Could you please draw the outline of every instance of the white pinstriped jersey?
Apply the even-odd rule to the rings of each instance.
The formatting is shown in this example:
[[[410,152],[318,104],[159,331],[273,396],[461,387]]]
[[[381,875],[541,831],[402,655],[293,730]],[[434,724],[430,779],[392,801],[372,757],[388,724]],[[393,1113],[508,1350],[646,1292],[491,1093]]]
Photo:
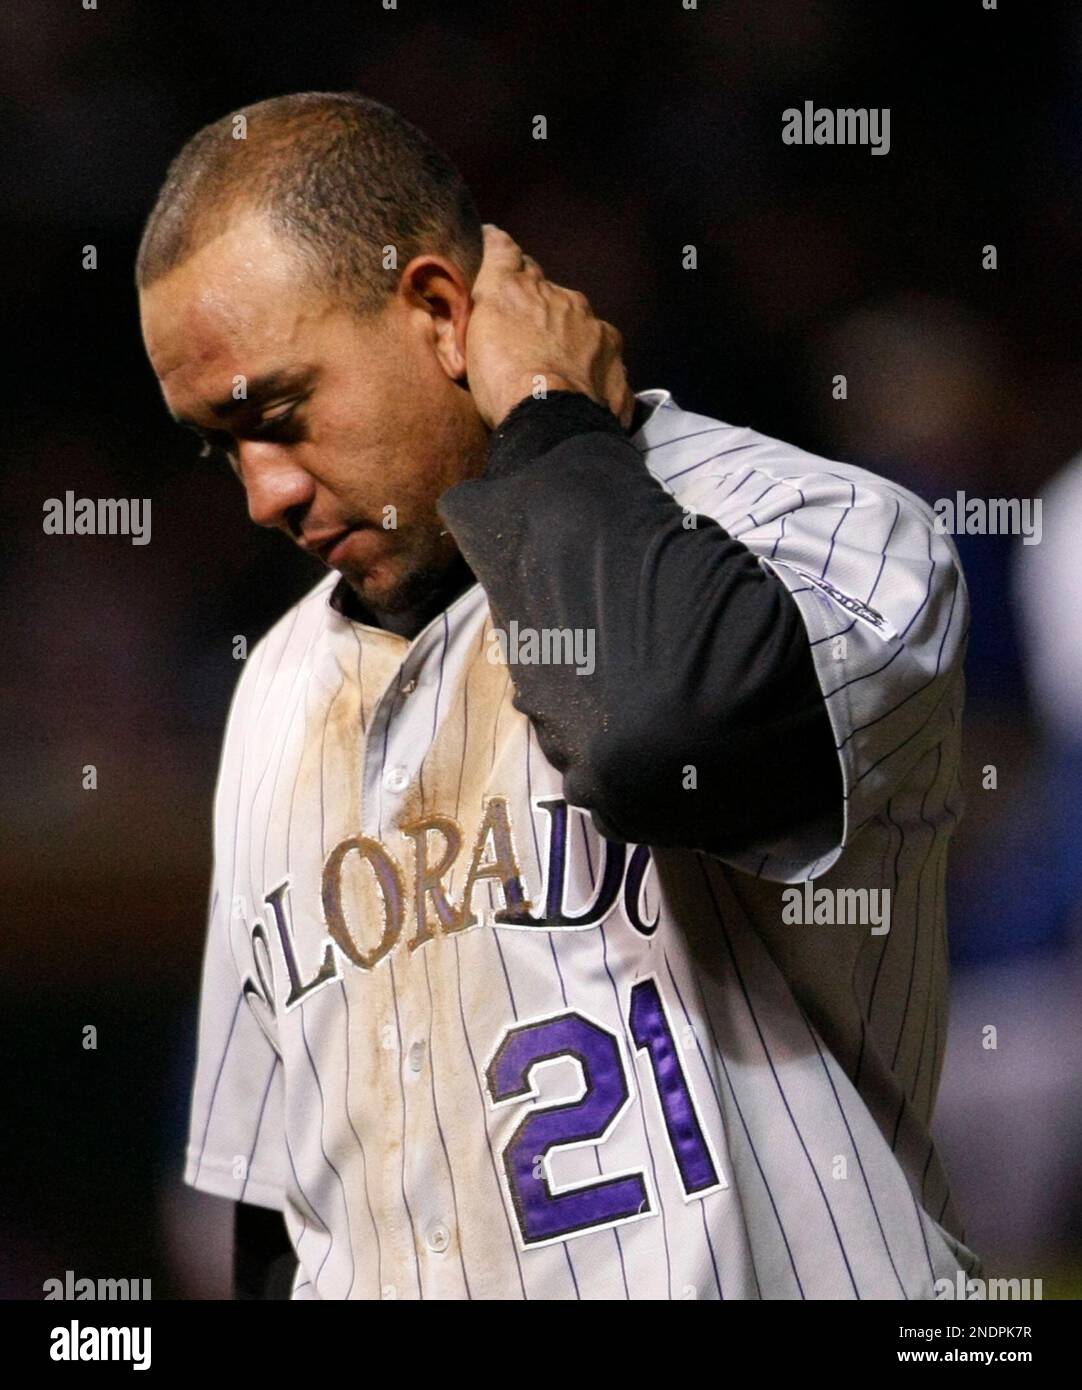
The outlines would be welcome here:
[[[787,584],[805,619],[843,770],[846,815],[842,844],[782,842],[729,858],[606,843],[563,793],[526,717],[513,708],[509,668],[494,657],[487,597],[475,583],[411,641],[346,619],[328,602],[339,576],[330,573],[257,644],[234,693],[215,797],[215,866],[185,1180],[206,1191],[282,1210],[299,1260],[293,1298],[932,1298],[934,1280],[974,1270],[928,1130],[947,1034],[944,858],[959,806],[958,768],[967,600],[954,549],[919,499],[866,472],[679,408],[665,390],[638,393],[653,413],[633,439],[651,472],[692,512],[713,517]],[[889,889],[889,928],[793,921],[781,895],[809,878],[818,889]]]

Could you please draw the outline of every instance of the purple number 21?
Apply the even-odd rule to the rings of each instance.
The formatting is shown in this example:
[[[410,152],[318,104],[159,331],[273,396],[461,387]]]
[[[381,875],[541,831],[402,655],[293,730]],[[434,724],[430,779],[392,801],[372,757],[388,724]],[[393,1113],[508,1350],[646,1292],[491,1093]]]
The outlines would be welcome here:
[[[532,1074],[539,1064],[563,1057],[579,1061],[585,1086],[579,1099],[531,1109],[517,1126],[502,1155],[510,1196],[525,1246],[536,1245],[653,1214],[650,1196],[642,1170],[603,1179],[553,1193],[543,1162],[553,1150],[601,1144],[629,1104],[630,1090],[617,1037],[609,1029],[574,1012],[515,1026],[504,1035],[487,1069],[488,1089],[496,1105],[536,1094]],[[648,1054],[669,1142],[686,1197],[696,1197],[723,1185],[706,1140],[655,980],[646,977],[631,989],[628,1022],[636,1047]]]

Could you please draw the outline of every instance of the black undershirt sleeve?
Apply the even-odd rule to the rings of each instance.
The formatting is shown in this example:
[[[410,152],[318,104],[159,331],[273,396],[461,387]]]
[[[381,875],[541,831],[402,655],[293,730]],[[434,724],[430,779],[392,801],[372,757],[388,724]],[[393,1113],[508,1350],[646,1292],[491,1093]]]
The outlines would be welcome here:
[[[492,434],[485,474],[449,488],[439,510],[488,597],[497,628],[577,630],[583,653],[593,641],[593,672],[580,675],[575,664],[514,664],[515,705],[530,718],[547,759],[562,773],[568,802],[591,811],[599,831],[616,840],[728,853],[768,846],[776,839],[805,833],[836,844],[841,835],[842,789],[837,753],[801,614],[783,583],[712,519],[699,515],[691,527],[684,509],[655,478],[613,414],[577,392],[521,401]]]
[[[289,1300],[297,1262],[281,1212],[239,1202],[235,1204],[234,1225],[233,1298],[238,1301],[261,1300]]]

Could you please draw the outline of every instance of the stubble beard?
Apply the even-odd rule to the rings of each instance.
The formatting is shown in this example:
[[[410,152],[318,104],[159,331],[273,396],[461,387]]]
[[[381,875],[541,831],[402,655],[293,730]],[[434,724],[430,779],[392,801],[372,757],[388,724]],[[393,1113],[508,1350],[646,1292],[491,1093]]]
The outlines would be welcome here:
[[[380,619],[391,619],[390,627],[397,626],[393,619],[404,619],[430,606],[446,584],[449,570],[461,558],[450,534],[434,529],[431,535],[425,537],[418,554],[411,554],[412,547],[398,553],[406,560],[406,571],[395,581],[375,587],[364,578],[357,580],[346,574],[346,581],[361,602]]]
[[[395,553],[405,564],[405,571],[398,580],[375,591],[363,578],[357,582],[346,573],[347,583],[363,604],[374,613],[382,625],[404,633],[420,627],[443,606],[441,595],[457,589],[472,578],[454,539],[444,527],[434,501],[413,520],[410,530],[415,534],[400,533],[404,543]],[[482,476],[486,465],[489,432],[477,416],[473,422],[473,433],[465,431],[459,448],[447,451],[463,461],[444,478],[437,494],[463,480]]]

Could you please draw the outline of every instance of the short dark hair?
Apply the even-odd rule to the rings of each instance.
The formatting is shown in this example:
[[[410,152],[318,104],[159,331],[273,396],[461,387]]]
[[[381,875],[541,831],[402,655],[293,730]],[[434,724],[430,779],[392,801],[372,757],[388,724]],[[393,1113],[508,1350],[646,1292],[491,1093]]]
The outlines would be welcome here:
[[[458,170],[418,128],[387,106],[354,93],[301,93],[272,98],[243,107],[201,128],[174,158],[143,232],[136,263],[136,286],[141,292],[179,265],[244,212],[258,212],[295,245],[316,288],[333,300],[342,300],[362,317],[378,311],[393,291],[400,271],[417,253],[436,252],[452,257],[472,283],[482,262],[483,236],[479,212]],[[383,265],[385,245],[395,247],[398,270],[388,271]]]

